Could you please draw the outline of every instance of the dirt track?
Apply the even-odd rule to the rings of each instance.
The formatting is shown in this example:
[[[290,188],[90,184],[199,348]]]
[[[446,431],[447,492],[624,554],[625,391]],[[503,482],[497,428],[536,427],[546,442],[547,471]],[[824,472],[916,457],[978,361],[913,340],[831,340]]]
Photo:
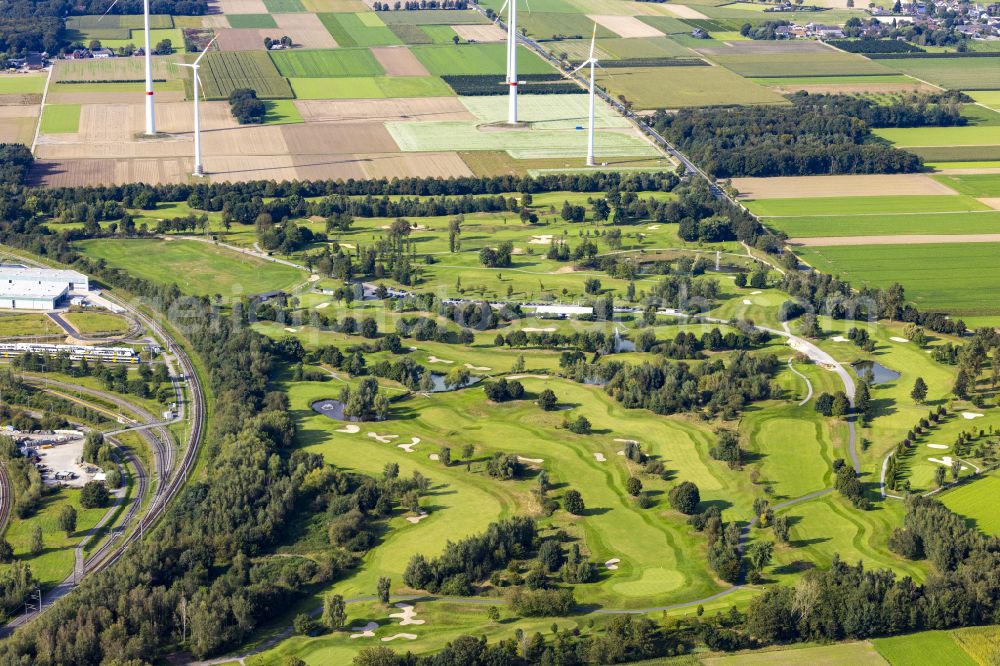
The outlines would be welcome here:
[[[968,243],[1000,243],[1000,233],[996,234],[963,234],[941,235],[903,235],[869,236],[817,237],[789,239],[788,244],[792,246],[804,247],[835,246],[886,245],[919,244]]]

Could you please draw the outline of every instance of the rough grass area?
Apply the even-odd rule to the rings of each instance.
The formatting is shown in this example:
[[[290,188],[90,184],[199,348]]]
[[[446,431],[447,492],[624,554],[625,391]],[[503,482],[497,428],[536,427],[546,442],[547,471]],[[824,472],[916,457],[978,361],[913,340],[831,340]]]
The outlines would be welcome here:
[[[63,315],[64,319],[69,322],[72,327],[84,334],[119,334],[126,333],[129,329],[129,323],[121,316],[110,313],[98,312],[71,312]]]
[[[89,256],[104,259],[111,265],[123,268],[133,274],[164,284],[177,284],[182,291],[194,295],[209,295],[220,294],[227,299],[274,290],[287,289],[305,280],[304,272],[291,267],[266,261],[197,241],[171,240],[141,240],[100,240],[86,241],[79,244],[80,250]],[[156,257],[156,261],[150,261],[150,257]]]
[[[916,666],[924,664],[947,664],[951,666],[977,666],[977,662],[970,657],[953,639],[949,631],[929,631],[915,634],[875,639],[873,642],[878,652],[894,666]]]
[[[384,74],[384,70],[368,48],[354,49],[307,50],[299,51],[279,51],[271,53],[271,58],[282,76],[299,78],[316,77],[359,77],[378,76]]]
[[[312,99],[370,99],[428,97],[446,97],[455,95],[450,87],[437,77],[379,77],[302,78],[291,78],[290,83],[297,99],[307,100]]]
[[[69,133],[75,133],[79,131],[79,125],[81,110],[81,104],[54,104],[45,106],[42,114],[41,127],[41,133],[46,134]]]
[[[948,312],[953,315],[974,314],[980,315],[1000,313],[1000,304],[993,299],[983,299],[983,294],[997,293],[1000,288],[1000,264],[996,260],[1000,245],[995,243],[892,245],[800,248],[796,251],[804,260],[821,271],[840,276],[857,286],[868,285],[887,288],[897,281],[904,286],[907,298],[923,310]]]
[[[47,316],[43,314],[27,313],[5,313],[0,315],[0,338],[15,336],[37,336],[61,334],[62,330]]]

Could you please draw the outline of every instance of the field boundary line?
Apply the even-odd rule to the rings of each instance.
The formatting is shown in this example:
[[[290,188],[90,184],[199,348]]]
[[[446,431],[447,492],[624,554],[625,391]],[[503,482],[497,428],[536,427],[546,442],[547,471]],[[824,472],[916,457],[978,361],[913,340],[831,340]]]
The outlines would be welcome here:
[[[45,104],[47,98],[47,94],[54,69],[54,65],[50,65],[49,67],[45,85],[39,107],[39,113],[34,136],[31,146],[30,151],[34,156],[40,133],[40,129],[44,112]]]

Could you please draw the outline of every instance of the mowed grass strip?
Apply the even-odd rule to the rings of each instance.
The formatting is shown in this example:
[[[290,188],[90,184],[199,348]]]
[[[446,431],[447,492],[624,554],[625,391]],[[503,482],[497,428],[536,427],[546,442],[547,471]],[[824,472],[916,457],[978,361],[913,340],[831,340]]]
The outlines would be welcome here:
[[[227,299],[275,290],[291,288],[305,279],[305,273],[293,267],[266,261],[205,243],[191,240],[162,240],[138,239],[134,240],[95,240],[79,243],[79,249],[86,255],[107,261],[110,265],[122,268],[135,275],[163,284],[176,284],[183,292],[193,295],[209,295],[220,294]]]
[[[276,28],[277,25],[273,17],[269,14],[236,14],[227,16],[230,27],[236,29],[261,29]]]
[[[877,651],[894,666],[921,666],[925,664],[947,664],[951,666],[976,666],[977,662],[970,657],[953,639],[949,631],[928,631],[921,633],[874,639],[873,643]]]
[[[368,77],[384,75],[385,71],[368,48],[359,48],[355,49],[340,49],[285,51],[271,52],[271,58],[282,76],[298,78],[320,77],[324,78],[341,77]]]
[[[457,46],[417,46],[411,50],[433,76],[447,75],[506,74],[506,43],[491,43],[489,44],[464,44]],[[550,66],[525,47],[518,46],[518,69],[520,74],[545,74],[553,71]]]
[[[720,67],[698,66],[679,66],[675,67],[625,68],[597,71],[598,83],[614,96],[623,95],[639,109],[650,109],[692,107],[722,104],[788,104],[787,100],[773,91]]]
[[[952,176],[948,175],[935,176],[935,179],[964,194],[975,197],[1000,197],[1000,174],[965,174]]]
[[[965,518],[981,531],[989,535],[1000,536],[1000,512],[996,512],[996,500],[1000,495],[1000,475],[995,472],[959,487],[938,497],[949,509]]]
[[[317,15],[338,44],[343,47],[399,45],[403,41],[382,22],[377,15],[370,13],[359,14],[353,13],[323,13]]]
[[[45,134],[68,133],[75,133],[79,131],[79,123],[81,111],[81,104],[54,104],[44,106],[41,123],[41,133]]]
[[[920,235],[951,234],[987,234],[1000,233],[1000,211],[969,211],[958,213],[941,213],[886,215],[869,216],[859,215],[807,217],[774,217],[765,219],[765,224],[772,229],[783,232],[792,238],[851,236]]]
[[[838,275],[858,286],[866,285],[887,288],[897,282],[904,286],[907,298],[922,309],[944,311],[954,315],[982,315],[1000,313],[1000,303],[983,295],[1000,293],[1000,262],[996,261],[1000,247],[997,243],[945,243],[920,245],[839,246],[799,248],[795,251],[808,263],[822,272]]]
[[[874,134],[893,143],[898,147],[947,147],[993,145],[1000,145],[1000,128],[993,126],[965,126],[960,127],[885,128],[872,130]]]
[[[966,195],[911,195],[904,196],[817,197],[813,198],[752,200],[743,202],[756,215],[764,217],[780,217],[784,216],[801,217],[823,216],[828,217],[852,215],[876,215],[900,213],[962,212],[991,209],[987,206]]]
[[[242,52],[210,52],[203,58],[200,74],[206,97],[213,99],[226,99],[233,90],[239,88],[250,88],[256,90],[259,98],[292,98],[292,92],[287,80],[282,77],[266,52],[244,51]]]

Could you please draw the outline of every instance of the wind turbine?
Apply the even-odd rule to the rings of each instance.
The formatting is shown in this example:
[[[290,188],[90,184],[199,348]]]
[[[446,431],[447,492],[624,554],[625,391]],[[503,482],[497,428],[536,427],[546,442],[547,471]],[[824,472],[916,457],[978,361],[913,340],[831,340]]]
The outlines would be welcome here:
[[[504,8],[508,8],[507,33],[507,71],[506,84],[509,88],[508,123],[514,125],[518,123],[518,93],[517,89],[520,82],[517,73],[517,0],[506,0],[498,13],[502,15]]]
[[[571,72],[571,76],[575,74],[585,67],[589,65],[590,69],[589,94],[589,116],[588,139],[587,166],[595,166],[594,146],[595,130],[595,68],[598,64],[598,60],[595,56],[596,31],[597,27],[595,23],[588,59]]]
[[[182,63],[177,63],[179,66],[192,68],[193,75],[194,115],[194,144],[195,154],[193,175],[198,176],[204,176],[201,152],[200,127],[200,101],[199,97],[200,87],[200,78],[198,74],[199,64],[200,60],[204,57],[215,41],[215,37],[208,43],[203,51],[192,64]]]
[[[153,84],[151,50],[150,21],[150,0],[144,0],[144,49],[145,71],[145,103],[146,135],[152,136],[156,134],[155,123],[155,115],[153,101]],[[119,1],[114,0],[98,22],[104,18]]]

